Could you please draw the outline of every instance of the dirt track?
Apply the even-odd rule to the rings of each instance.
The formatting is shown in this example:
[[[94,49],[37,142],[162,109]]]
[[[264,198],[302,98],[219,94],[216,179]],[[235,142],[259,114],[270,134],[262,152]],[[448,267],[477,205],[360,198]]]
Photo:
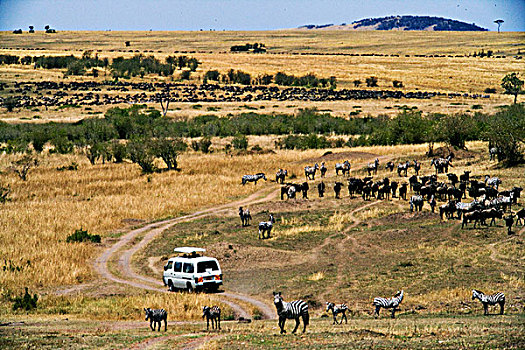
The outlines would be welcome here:
[[[134,254],[149,244],[153,239],[166,230],[177,224],[202,218],[207,216],[220,214],[244,205],[251,205],[271,201],[278,197],[281,188],[271,189],[266,187],[241,200],[206,209],[187,215],[152,223],[139,228],[132,230],[120,237],[118,241],[104,251],[94,262],[95,270],[104,278],[113,282],[147,290],[167,292],[161,280],[142,275],[133,270],[131,266],[131,261]],[[277,316],[274,308],[255,298],[241,294],[226,291],[213,296],[233,309],[236,318],[251,318],[250,313],[230,299],[238,300],[252,305],[261,311],[263,319],[273,319]],[[108,263],[116,258],[118,262],[119,270],[121,276],[117,276],[109,270]],[[139,241],[134,242],[139,235],[145,235]],[[355,210],[358,211],[373,204],[369,204]],[[355,165],[360,166],[368,163],[364,162],[360,164]],[[387,157],[383,156],[382,160]]]

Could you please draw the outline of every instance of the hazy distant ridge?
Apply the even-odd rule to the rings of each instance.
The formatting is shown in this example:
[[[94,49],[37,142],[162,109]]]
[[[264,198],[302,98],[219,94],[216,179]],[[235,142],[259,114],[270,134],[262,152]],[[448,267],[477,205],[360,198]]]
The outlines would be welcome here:
[[[424,16],[389,16],[391,17],[373,18],[368,18],[353,22],[349,24],[344,23],[340,25],[329,24],[319,25],[306,25],[298,27],[301,29],[324,29],[332,30],[336,29],[345,30],[416,30],[439,31],[487,31],[488,29],[477,26],[473,23],[471,24],[460,21],[440,17]]]

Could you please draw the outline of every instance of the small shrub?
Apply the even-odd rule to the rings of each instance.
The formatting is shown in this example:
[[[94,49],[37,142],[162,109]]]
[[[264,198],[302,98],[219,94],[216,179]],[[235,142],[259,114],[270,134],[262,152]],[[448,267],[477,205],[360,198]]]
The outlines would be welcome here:
[[[66,166],[58,167],[57,168],[58,171],[66,171],[66,170],[70,171],[74,171],[78,170],[78,164],[76,162],[72,162],[71,164]]]
[[[473,105],[471,108],[474,110],[479,110],[483,109],[482,105]]]
[[[366,78],[366,83],[367,87],[377,87],[378,85],[378,78],[374,76],[373,76]]]
[[[232,141],[232,144],[235,149],[240,150],[246,150],[248,147],[248,141],[245,135],[237,134]]]
[[[13,298],[14,303],[13,308],[14,311],[21,309],[27,311],[34,309],[38,308],[37,307],[38,296],[35,293],[32,297],[29,293],[27,287],[25,287],[25,292],[23,295],[17,296]]]
[[[393,87],[396,88],[402,88],[403,86],[403,85],[402,81],[394,80],[393,83]]]
[[[9,196],[11,190],[10,186],[5,187],[1,185],[0,186],[0,203],[5,203],[11,200]]]
[[[84,242],[89,241],[95,243],[100,243],[101,239],[100,235],[93,235],[89,234],[87,230],[83,230],[81,227],[80,229],[78,229],[72,234],[67,237],[66,242],[70,243],[73,242]]]
[[[486,93],[496,93],[496,88],[487,88],[483,91]]]

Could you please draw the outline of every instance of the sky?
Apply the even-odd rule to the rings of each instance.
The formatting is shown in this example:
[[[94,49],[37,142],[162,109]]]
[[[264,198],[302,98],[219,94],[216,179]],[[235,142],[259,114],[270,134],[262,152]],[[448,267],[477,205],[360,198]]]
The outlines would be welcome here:
[[[475,24],[490,30],[497,30],[497,25],[492,22],[496,19],[504,19],[501,31],[525,31],[525,0],[344,0],[157,0],[0,0],[0,30],[26,29],[31,24],[39,31],[47,24],[58,30],[222,30],[267,30],[293,28],[307,24],[350,23],[359,19],[395,15],[422,15],[444,17]]]

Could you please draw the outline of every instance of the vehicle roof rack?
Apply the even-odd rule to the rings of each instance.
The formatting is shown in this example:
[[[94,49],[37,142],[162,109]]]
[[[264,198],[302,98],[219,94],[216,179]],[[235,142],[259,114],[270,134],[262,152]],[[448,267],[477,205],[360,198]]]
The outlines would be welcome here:
[[[178,247],[174,249],[175,254],[176,253],[183,254],[189,254],[198,255],[196,254],[202,253],[206,251],[204,248],[190,247]]]

